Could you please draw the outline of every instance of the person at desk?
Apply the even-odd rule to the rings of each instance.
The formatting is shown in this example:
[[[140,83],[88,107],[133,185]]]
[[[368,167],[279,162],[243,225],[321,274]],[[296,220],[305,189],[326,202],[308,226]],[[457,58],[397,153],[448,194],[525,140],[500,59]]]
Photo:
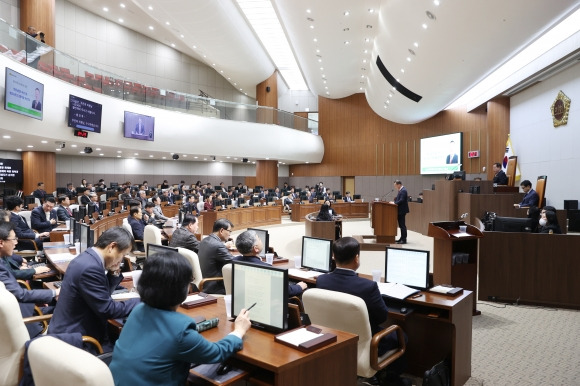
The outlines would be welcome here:
[[[90,195],[89,195],[91,202],[87,205],[95,207],[94,208],[94,212],[101,214],[102,212],[102,210],[100,206],[99,199],[98,195],[95,193],[90,193]]]
[[[145,208],[143,212],[142,223],[143,221],[144,225],[154,224],[157,220],[156,216],[153,209],[154,209],[155,205],[153,202],[147,202],[145,206]]]
[[[66,194],[72,201],[72,199],[77,197],[77,192],[73,184],[72,183],[68,183],[66,187],[65,195]]]
[[[159,196],[152,197],[152,201],[154,205],[153,212],[155,214],[155,218],[158,220],[167,221],[169,218],[165,216],[164,215],[161,208],[161,201]]]
[[[100,342],[105,352],[111,352],[113,347],[108,338],[107,331],[107,319],[125,318],[139,302],[139,299],[131,299],[124,301],[116,301],[111,298],[112,293],[123,279],[120,269],[120,265],[125,255],[131,251],[134,243],[131,235],[124,229],[120,227],[113,227],[102,233],[93,247],[86,250],[70,262],[63,280],[59,299],[49,326],[48,334],[69,333],[76,332],[93,337]]]
[[[39,182],[37,185],[37,189],[33,192],[33,196],[36,198],[38,198],[41,204],[44,203],[45,198],[47,193],[46,192],[44,189],[45,189],[44,184],[43,182]]]
[[[31,223],[32,229],[40,233],[45,232],[50,232],[53,228],[57,226],[57,215],[55,209],[54,211],[55,202],[54,198],[50,197],[45,200],[42,206],[34,208],[31,213]]]
[[[59,295],[59,290],[27,290],[22,288],[17,281],[12,271],[10,257],[13,256],[14,249],[18,242],[12,223],[1,220],[0,223],[0,279],[4,284],[7,290],[13,294],[19,303],[23,318],[33,316],[35,304],[52,304],[48,307],[42,309],[43,313],[51,313],[54,305],[55,299]],[[42,330],[41,324],[37,323],[25,324],[28,330],[31,338],[37,336]]]
[[[356,272],[360,265],[360,245],[357,240],[351,237],[343,237],[333,243],[333,258],[336,264],[336,269],[329,273],[318,276],[316,283],[317,288],[325,289],[350,294],[363,299],[366,304],[372,333],[374,335],[383,329],[380,325],[387,320],[388,309],[380,293],[377,283],[371,280],[359,277]],[[394,362],[384,370],[387,375],[387,379],[395,384],[405,382],[400,379],[400,375],[405,369],[405,355]],[[398,347],[398,341],[395,331],[380,341],[378,351],[379,357],[394,348]],[[371,379],[368,384],[372,384],[376,380]]]
[[[72,216],[73,216],[72,212],[69,207],[70,207],[70,200],[68,196],[63,194],[58,197],[58,204],[56,211],[58,221],[69,221]]]
[[[198,254],[201,270],[204,277],[222,277],[222,267],[226,264],[230,263],[232,259],[232,255],[226,245],[231,234],[233,225],[228,219],[223,218],[217,220],[213,226],[212,233],[203,239],[199,245]],[[208,281],[203,288],[204,292],[212,294],[225,294],[225,289],[223,281]]]
[[[354,200],[351,196],[350,190],[349,192],[348,190],[345,194],[345,196],[343,198],[344,202],[350,203],[355,201]]]
[[[492,166],[492,168],[494,175],[492,182],[496,185],[507,185],[508,181],[508,177],[502,169],[502,168],[501,164],[496,162]]]
[[[543,210],[541,217],[538,224],[542,227],[540,233],[557,234],[562,234],[556,215],[554,211],[547,210],[544,212]]]
[[[143,240],[144,234],[144,230],[145,224],[143,220],[143,214],[140,206],[135,206],[130,209],[129,219],[128,217],[128,222],[131,227],[134,239],[137,240]],[[144,246],[142,242],[136,244],[139,251],[144,252]]]
[[[243,337],[250,328],[249,312],[243,308],[235,321],[234,330],[218,342],[210,342],[197,332],[195,323],[190,316],[177,312],[177,307],[186,299],[192,276],[192,269],[188,260],[176,252],[168,251],[149,258],[138,283],[138,291],[143,303],[138,305],[129,316],[115,345],[110,368],[116,385],[185,385],[188,375],[191,363],[217,363],[225,361],[234,353],[242,349]]]
[[[10,196],[4,199],[5,206],[10,212],[10,222],[13,224],[16,235],[19,239],[27,239],[34,240],[38,251],[42,251],[43,246],[42,239],[44,237],[48,237],[50,233],[48,232],[36,233],[30,228],[24,218],[18,214],[21,210],[24,201],[19,196]],[[23,245],[23,249],[33,249],[32,243],[28,242],[25,240],[21,240],[21,244]]]
[[[204,204],[204,211],[214,210],[213,198],[212,195],[208,195],[205,197]]]
[[[333,221],[333,216],[332,211],[329,204],[325,202],[326,203],[322,204],[321,208],[316,218],[316,221]]]
[[[200,243],[195,235],[198,229],[198,222],[197,217],[191,214],[186,214],[182,221],[181,227],[176,229],[173,233],[171,239],[169,246],[174,248],[181,247],[186,248],[198,253]]]
[[[267,263],[262,261],[259,256],[264,247],[262,241],[253,230],[247,230],[238,235],[235,243],[236,247],[241,254],[241,256],[234,257],[233,260],[238,261],[247,262],[259,265],[271,266]],[[307,284],[301,281],[296,284],[288,284],[288,295],[289,297],[301,295],[303,291],[307,289]]]
[[[397,244],[407,244],[407,229],[405,221],[405,217],[408,212],[409,214],[408,198],[407,191],[400,180],[396,180],[394,183],[394,187],[398,192],[395,200],[390,202],[392,204],[396,204],[398,207],[398,215],[397,217],[398,223],[401,233],[399,240],[395,240]]]
[[[523,180],[520,185],[525,194],[523,198],[521,203],[517,204],[514,204],[514,207],[518,208],[535,206],[539,206],[539,197],[537,193],[532,189],[532,183],[528,180]]]
[[[83,195],[79,197],[79,204],[84,206],[88,205],[91,201],[90,194],[91,193],[90,188],[86,188],[86,186],[83,191]]]
[[[190,213],[198,215],[199,214],[199,210],[197,204],[197,198],[195,194],[191,194],[187,196],[186,201],[182,206],[182,210],[186,213]]]

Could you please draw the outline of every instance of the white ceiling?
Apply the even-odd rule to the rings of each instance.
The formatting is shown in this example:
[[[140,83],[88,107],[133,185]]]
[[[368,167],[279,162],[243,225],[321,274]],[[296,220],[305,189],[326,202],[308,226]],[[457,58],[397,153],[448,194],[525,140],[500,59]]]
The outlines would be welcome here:
[[[376,113],[389,120],[401,123],[412,123],[424,120],[438,113],[485,76],[559,21],[579,7],[580,1],[558,0],[488,0],[484,1],[440,0],[438,6],[431,0],[272,0],[312,94],[333,98],[341,98],[364,91],[369,104]],[[79,6],[117,23],[120,17],[125,21],[121,24],[168,45],[175,44],[175,48],[213,67],[238,88],[255,98],[256,85],[270,76],[276,69],[233,0],[124,0],[125,8],[121,8],[119,0],[68,0]],[[423,98],[417,103],[396,92],[379,71],[375,63],[378,55],[386,68],[403,86]],[[427,11],[435,18],[428,18]]]

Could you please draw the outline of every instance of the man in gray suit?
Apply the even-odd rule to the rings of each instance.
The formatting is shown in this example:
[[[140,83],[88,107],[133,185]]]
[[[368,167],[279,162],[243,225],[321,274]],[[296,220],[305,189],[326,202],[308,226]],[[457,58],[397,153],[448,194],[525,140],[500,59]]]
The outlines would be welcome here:
[[[231,262],[233,257],[225,244],[230,237],[233,225],[228,219],[218,219],[214,224],[211,234],[202,240],[199,246],[198,255],[201,269],[204,277],[222,277],[222,267]],[[203,286],[203,291],[212,294],[225,294],[225,289],[223,281],[210,281]]]
[[[176,229],[172,235],[171,241],[169,246],[174,248],[181,247],[186,248],[198,253],[200,243],[196,237],[195,234],[198,228],[198,224],[197,217],[191,214],[186,214],[183,219],[182,224],[180,228]]]

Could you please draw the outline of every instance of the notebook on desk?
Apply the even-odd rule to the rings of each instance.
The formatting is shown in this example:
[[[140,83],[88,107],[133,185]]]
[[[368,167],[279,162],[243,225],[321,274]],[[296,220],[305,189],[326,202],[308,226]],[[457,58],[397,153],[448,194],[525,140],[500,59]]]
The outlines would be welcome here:
[[[378,283],[379,290],[381,295],[402,300],[410,296],[420,292],[421,291],[407,286],[403,284],[393,283]]]

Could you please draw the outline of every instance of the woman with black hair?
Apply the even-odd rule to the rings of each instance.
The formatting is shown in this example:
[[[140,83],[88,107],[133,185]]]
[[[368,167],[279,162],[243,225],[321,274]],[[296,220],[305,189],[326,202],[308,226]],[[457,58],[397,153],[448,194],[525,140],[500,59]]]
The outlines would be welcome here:
[[[559,225],[557,219],[555,212],[548,210],[546,210],[542,215],[541,219],[540,219],[539,223],[542,227],[541,233],[558,234],[562,233]]]
[[[128,318],[116,343],[110,368],[116,385],[185,385],[191,363],[217,363],[223,361],[242,348],[244,335],[250,327],[249,313],[243,308],[235,321],[235,330],[216,343],[208,341],[197,332],[195,323],[192,318],[176,311],[178,306],[186,299],[192,278],[192,268],[187,259],[176,252],[170,251],[149,256],[137,286],[142,303],[135,307]]]

